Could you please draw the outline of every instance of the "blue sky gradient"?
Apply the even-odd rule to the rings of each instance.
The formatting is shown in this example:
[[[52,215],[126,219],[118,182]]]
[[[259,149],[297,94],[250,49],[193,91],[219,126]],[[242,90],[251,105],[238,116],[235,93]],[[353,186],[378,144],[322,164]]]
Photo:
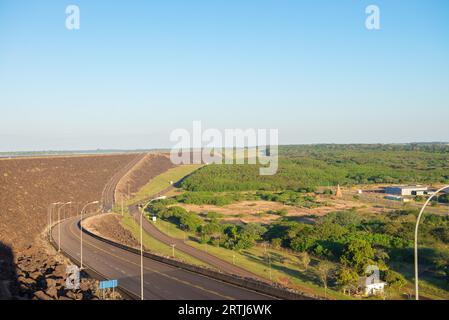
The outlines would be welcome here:
[[[358,1],[354,0],[250,0],[54,1],[0,0],[0,151],[115,148],[147,148],[170,147],[169,134],[175,128],[191,129],[193,120],[200,120],[206,128],[278,128],[280,144],[321,143],[376,143],[428,141],[449,141],[449,1],[435,0]],[[377,4],[381,11],[381,30],[370,31],[365,28],[365,7],[371,4]],[[65,7],[70,4],[78,5],[81,12],[81,29],[73,31],[65,29]]]

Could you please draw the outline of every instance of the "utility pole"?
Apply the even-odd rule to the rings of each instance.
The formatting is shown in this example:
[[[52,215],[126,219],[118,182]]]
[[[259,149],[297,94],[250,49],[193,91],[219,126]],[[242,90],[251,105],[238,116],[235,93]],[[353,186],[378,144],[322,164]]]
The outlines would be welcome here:
[[[51,203],[49,206],[49,226],[48,230],[49,234],[49,241],[51,241],[51,230],[53,219],[52,217],[54,208],[61,203],[59,202],[54,202],[56,203]]]
[[[175,244],[171,244],[172,248],[172,256],[174,259],[175,255],[175,250],[174,252],[175,248]]]
[[[141,215],[140,213],[140,250],[141,256],[140,254],[141,271],[140,269],[141,275],[141,300],[144,300],[143,285],[144,285],[143,270],[143,230],[142,225],[143,211]]]
[[[87,203],[82,209],[80,215],[81,213],[80,226],[80,242],[81,240],[80,247],[80,259],[81,257],[80,264],[80,269],[83,269],[83,229],[82,225],[83,221],[83,213],[86,208],[90,205],[97,204],[100,202],[98,201],[92,201],[94,202]]]
[[[157,200],[163,199],[167,198],[165,196],[161,196],[150,200],[145,206],[139,205],[138,204],[138,208],[141,208],[140,217],[140,261],[141,285],[141,300],[144,300],[144,283],[143,262],[143,223],[142,221],[145,210],[151,203],[151,202]]]
[[[63,203],[58,209],[58,252],[60,252],[61,246],[61,227],[60,210],[65,206],[71,204],[71,202],[66,202],[68,203]]]

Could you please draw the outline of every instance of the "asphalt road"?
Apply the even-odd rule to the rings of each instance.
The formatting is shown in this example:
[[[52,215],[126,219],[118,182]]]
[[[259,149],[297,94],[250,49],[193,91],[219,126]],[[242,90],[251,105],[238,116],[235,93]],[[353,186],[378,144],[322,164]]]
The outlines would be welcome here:
[[[251,272],[230,263],[206,252],[193,247],[187,244],[182,240],[173,238],[162,232],[146,219],[142,219],[142,226],[145,232],[146,232],[159,241],[168,245],[175,244],[176,249],[209,265],[223,272],[234,274],[244,277],[253,278],[266,282],[268,281]],[[140,212],[136,205],[129,206],[129,211],[130,213],[137,223],[140,223]]]
[[[163,299],[174,300],[190,299],[195,300],[245,300],[252,299],[259,300],[274,299],[268,296],[188,271],[178,268],[144,257],[144,299],[149,300],[159,300]],[[84,232],[83,237],[83,256],[84,266],[97,272],[109,279],[118,279],[118,286],[140,297],[140,255],[121,249],[94,238]],[[61,222],[61,250],[67,253],[79,261],[80,257],[80,229],[78,225],[79,217],[65,220]],[[58,224],[52,228],[52,238],[58,244]]]
[[[138,153],[135,158],[124,167],[117,171],[111,178],[105,186],[102,193],[102,207],[104,212],[110,212],[115,202],[115,193],[116,187],[119,182],[136,164],[146,156],[146,153]]]

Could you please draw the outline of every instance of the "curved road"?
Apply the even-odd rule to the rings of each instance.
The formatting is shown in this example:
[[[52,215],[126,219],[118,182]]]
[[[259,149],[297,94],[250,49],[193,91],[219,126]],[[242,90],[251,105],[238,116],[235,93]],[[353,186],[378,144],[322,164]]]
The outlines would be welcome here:
[[[182,240],[173,238],[162,232],[146,219],[142,219],[143,229],[154,238],[167,245],[175,244],[176,249],[209,265],[214,267],[220,271],[245,277],[258,279],[260,281],[269,282],[266,280],[251,272],[230,263],[204,251],[198,249],[187,244]],[[140,223],[140,212],[136,205],[128,206],[130,213],[137,223]]]
[[[175,267],[144,257],[144,299],[162,299],[179,300],[190,299],[195,300],[218,299],[233,299],[242,300],[253,299],[262,300],[274,298],[195,273]],[[84,266],[97,272],[110,279],[117,279],[120,287],[136,296],[140,296],[140,255],[124,250],[92,237],[84,232],[83,237],[83,261]],[[61,222],[61,250],[67,253],[75,259],[80,261],[80,238],[79,217],[66,219]],[[51,233],[54,243],[58,242],[58,228],[54,226]]]
[[[146,153],[138,153],[136,157],[125,166],[116,172],[111,178],[105,186],[102,192],[102,207],[104,212],[110,212],[115,202],[115,190],[117,185],[122,178],[141,160],[146,156]]]

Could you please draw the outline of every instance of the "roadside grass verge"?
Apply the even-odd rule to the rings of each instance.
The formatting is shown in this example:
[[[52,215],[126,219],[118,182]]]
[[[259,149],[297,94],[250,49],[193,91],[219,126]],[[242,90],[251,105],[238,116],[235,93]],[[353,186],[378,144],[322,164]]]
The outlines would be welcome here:
[[[177,182],[203,166],[202,164],[191,164],[189,165],[184,165],[172,168],[150,180],[150,181],[137,192],[133,196],[131,200],[124,202],[124,206],[126,207],[151,197],[157,194],[171,186],[170,182],[176,183]],[[117,203],[118,206],[122,204]]]
[[[246,249],[239,252],[207,244],[201,244],[191,239],[196,235],[184,231],[178,228],[173,224],[164,220],[158,219],[154,225],[161,231],[171,237],[184,240],[189,239],[186,243],[198,249],[209,253],[221,259],[239,266],[255,274],[268,280],[270,279],[270,268],[264,248],[256,246],[250,249]],[[271,262],[271,273],[272,281],[306,292],[325,297],[325,290],[320,284],[314,267],[310,266],[305,270],[300,270],[298,258],[294,255],[280,250],[271,249],[267,249],[267,253],[269,253]],[[331,299],[351,299],[350,297],[332,289],[327,289],[327,297]]]
[[[149,235],[148,233],[144,232],[143,235],[143,244],[145,248],[149,249],[153,253],[168,257],[172,257],[172,247],[160,242]],[[139,241],[140,239],[140,227],[126,210],[121,220],[121,224],[126,230],[130,231],[136,240]],[[181,252],[175,249],[175,258],[190,264],[206,267],[211,267],[203,262]]]

